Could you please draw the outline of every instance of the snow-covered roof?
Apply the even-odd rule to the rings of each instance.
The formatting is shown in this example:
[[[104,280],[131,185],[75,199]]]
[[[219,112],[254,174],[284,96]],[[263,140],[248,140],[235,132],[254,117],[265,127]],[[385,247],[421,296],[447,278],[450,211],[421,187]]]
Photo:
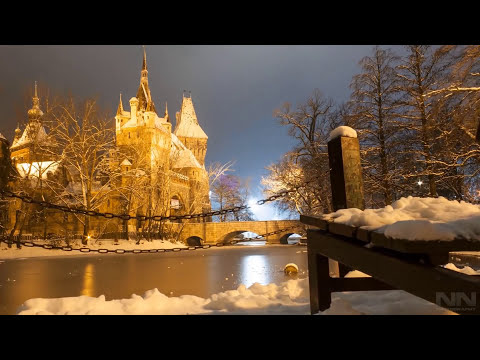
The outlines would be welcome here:
[[[176,136],[181,137],[186,137],[203,138],[208,139],[208,137],[202,129],[199,124],[196,116],[192,100],[193,99],[184,97],[182,103],[182,107],[180,113],[174,132]]]
[[[0,133],[0,140],[6,140],[4,141],[8,140],[3,136],[4,135]]]
[[[130,166],[133,164],[127,159],[125,159],[125,161],[124,159],[120,165],[123,166]]]
[[[41,124],[35,123],[28,123],[20,139],[14,141],[11,147],[13,149],[17,147],[31,143],[35,141],[42,142],[47,139],[47,135],[45,129]]]
[[[346,137],[357,138],[357,133],[353,128],[346,126],[339,126],[331,132],[328,141],[330,141],[336,138],[341,136]]]
[[[59,163],[54,161],[47,161],[43,162],[23,163],[16,165],[18,171],[21,177],[26,177],[27,175],[30,177],[37,177],[37,178],[41,175],[42,179],[46,179],[49,172],[54,173],[59,165]]]
[[[176,135],[172,133],[171,135],[172,141],[172,145],[170,153],[170,157],[172,161],[172,168],[179,168],[190,167],[203,168],[190,150],[180,141]]]

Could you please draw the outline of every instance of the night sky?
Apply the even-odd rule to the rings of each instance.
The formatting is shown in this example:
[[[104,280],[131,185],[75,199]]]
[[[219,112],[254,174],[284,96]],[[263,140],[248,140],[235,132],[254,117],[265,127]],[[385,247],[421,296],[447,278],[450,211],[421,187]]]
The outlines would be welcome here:
[[[273,111],[287,101],[295,104],[305,101],[316,87],[339,103],[347,100],[350,93],[349,85],[353,75],[359,72],[358,62],[363,57],[371,54],[373,45],[293,45],[285,46],[256,45],[252,46],[234,45],[146,45],[149,85],[159,116],[163,116],[167,100],[171,122],[175,123],[175,112],[180,109],[183,89],[191,92],[199,123],[209,137],[206,163],[235,161],[234,174],[245,178],[250,177],[255,197],[262,197],[259,188],[261,176],[266,174],[265,167],[277,160],[292,147],[292,141],[287,134],[287,129],[279,125],[273,116]],[[128,99],[136,95],[139,83],[143,52],[142,45],[34,45],[0,46],[0,132],[12,142],[17,121],[25,122],[27,118],[26,110],[30,108],[34,82],[38,80],[40,104],[47,88],[53,93],[67,94],[68,92],[81,97],[97,96],[101,105],[111,111],[113,117],[121,91],[125,109],[129,111]],[[274,215],[256,212],[259,219]],[[396,49],[400,46],[385,46]]]

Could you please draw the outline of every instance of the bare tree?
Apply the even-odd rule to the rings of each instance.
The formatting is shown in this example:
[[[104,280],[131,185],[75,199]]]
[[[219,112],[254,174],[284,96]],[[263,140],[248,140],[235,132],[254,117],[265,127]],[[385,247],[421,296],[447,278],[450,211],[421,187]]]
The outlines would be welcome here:
[[[61,189],[51,187],[56,192],[58,200],[69,205],[80,206],[86,210],[98,210],[109,199],[111,188],[111,177],[104,175],[109,172],[108,152],[114,145],[115,140],[112,123],[112,119],[108,114],[103,113],[94,99],[89,99],[81,101],[71,97],[60,102],[45,115],[46,121],[50,128],[49,138],[55,154],[60,154],[58,161],[69,174],[70,178]],[[83,236],[82,243],[86,245],[90,230],[90,219],[88,215],[83,216],[79,215],[77,219],[83,224]]]
[[[332,100],[324,96],[319,90],[315,89],[310,97],[304,103],[298,104],[296,108],[292,108],[291,104],[287,102],[279,109],[274,111],[274,115],[278,120],[280,124],[288,127],[288,132],[296,141],[295,147],[280,163],[269,167],[269,171],[274,171],[272,181],[279,180],[278,174],[286,170],[298,168],[302,169],[301,181],[310,183],[304,189],[311,199],[304,201],[304,206],[297,208],[306,213],[330,212],[332,208],[331,201],[327,144],[329,133],[343,121],[339,113],[335,108]],[[295,163],[291,166],[286,166],[285,161]],[[271,192],[268,186],[265,190],[267,194]],[[269,181],[263,182],[268,185]],[[293,204],[296,201],[292,199]]]

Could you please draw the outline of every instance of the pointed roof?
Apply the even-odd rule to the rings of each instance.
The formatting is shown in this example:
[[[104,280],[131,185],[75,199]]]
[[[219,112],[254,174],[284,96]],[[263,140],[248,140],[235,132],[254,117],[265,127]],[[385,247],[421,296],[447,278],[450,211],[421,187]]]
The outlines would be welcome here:
[[[208,139],[208,137],[199,124],[197,119],[192,100],[191,96],[187,97],[183,96],[181,111],[178,115],[177,121],[174,133],[177,137],[184,137],[201,138]]]
[[[148,74],[146,58],[146,51],[144,46],[143,62],[142,66],[140,84],[137,93],[136,97],[139,101],[139,105],[138,110],[149,111],[156,112],[155,106],[152,99],[148,83]]]
[[[171,165],[173,169],[184,168],[198,168],[202,169],[203,168],[195,157],[193,153],[178,139],[176,135],[172,133],[171,135],[172,143],[171,142],[170,158],[172,165]]]
[[[37,121],[33,121],[28,123],[21,137],[19,138],[15,137],[15,138],[11,147],[13,149],[25,145],[33,143],[40,143],[45,144],[48,139],[45,129],[41,124],[41,123]]]
[[[123,111],[125,110],[123,110],[123,106],[121,94],[120,92],[120,97],[119,104],[117,110],[117,115],[122,115]]]
[[[131,166],[132,164],[128,159],[124,159],[120,165],[123,166]]]
[[[145,45],[144,47],[143,45],[144,54],[143,59],[143,63],[142,70],[147,70],[146,55]]]
[[[168,112],[168,105],[166,101],[165,113],[164,118],[166,121],[170,123],[170,120]]]

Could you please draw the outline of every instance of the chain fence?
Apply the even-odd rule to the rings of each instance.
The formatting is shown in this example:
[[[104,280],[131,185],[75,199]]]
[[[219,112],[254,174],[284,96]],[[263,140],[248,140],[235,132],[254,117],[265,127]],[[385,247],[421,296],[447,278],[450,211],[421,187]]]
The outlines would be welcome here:
[[[4,198],[16,198],[26,203],[38,205],[44,208],[58,210],[67,213],[71,213],[85,215],[95,217],[103,217],[107,219],[118,218],[122,220],[130,220],[145,221],[150,220],[157,221],[172,220],[193,219],[224,215],[231,213],[235,213],[251,207],[247,205],[237,206],[230,208],[202,213],[195,214],[177,215],[164,216],[162,215],[152,215],[148,216],[144,215],[138,215],[106,213],[74,207],[69,207],[65,205],[60,205],[41,200],[35,200],[32,196],[19,194],[5,189],[0,189],[0,195]],[[265,199],[257,200],[256,205],[263,205],[266,203],[274,201],[296,192],[301,188],[306,186],[315,181],[314,179],[294,187],[288,190],[283,191],[273,195]]]
[[[98,217],[103,217],[107,219],[118,218],[122,220],[133,220],[142,221],[151,220],[156,221],[173,220],[192,219],[223,215],[230,213],[235,213],[251,207],[252,206],[243,205],[221,210],[195,214],[165,216],[161,215],[149,215],[151,216],[138,215],[106,213],[63,205],[54,204],[47,201],[37,200],[30,196],[17,193],[4,189],[0,189],[0,196],[3,198],[14,198],[30,204],[34,204],[42,207],[61,211],[65,213],[70,213]],[[54,250],[89,252],[122,254],[123,253],[146,253],[173,252],[185,250],[207,249],[209,248],[233,245],[239,242],[255,241],[270,236],[301,227],[301,225],[294,226],[259,235],[255,237],[232,241],[229,243],[222,242],[213,244],[207,244],[182,248],[160,249],[136,249],[132,250],[118,249],[94,249],[86,247],[82,247],[60,246],[52,244],[41,244],[30,241],[14,240],[6,236],[1,236],[0,241],[9,245],[15,244],[27,247],[37,247]],[[319,179],[314,178],[299,185],[257,201],[256,204],[261,206],[269,202],[272,202],[297,192],[301,188],[305,187]]]
[[[6,243],[8,245],[21,245],[27,247],[36,247],[49,250],[76,251],[83,253],[100,253],[98,254],[109,253],[121,254],[130,253],[136,254],[145,253],[155,253],[176,252],[188,250],[206,249],[227,246],[231,246],[241,242],[255,241],[264,238],[268,236],[277,234],[304,227],[303,225],[299,224],[293,226],[266,233],[255,237],[236,240],[232,240],[228,242],[222,242],[211,244],[198,245],[192,246],[171,248],[151,249],[106,249],[108,248],[95,249],[84,247],[61,246],[50,244],[40,244],[32,241],[12,240],[5,236],[0,238],[0,242]]]

